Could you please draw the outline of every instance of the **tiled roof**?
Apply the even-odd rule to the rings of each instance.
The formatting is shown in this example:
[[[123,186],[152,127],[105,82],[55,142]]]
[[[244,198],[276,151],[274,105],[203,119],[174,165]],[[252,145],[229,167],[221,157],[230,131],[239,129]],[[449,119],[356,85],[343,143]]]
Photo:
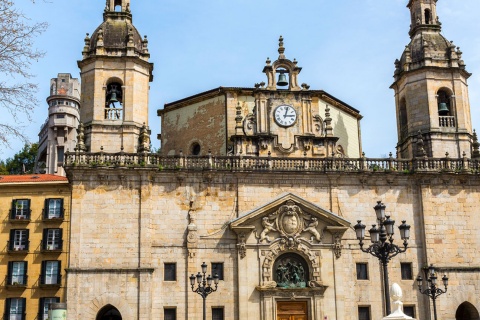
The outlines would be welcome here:
[[[35,183],[56,182],[68,182],[68,179],[65,177],[56,175],[48,174],[31,174],[29,175],[0,175],[0,184],[11,183]]]

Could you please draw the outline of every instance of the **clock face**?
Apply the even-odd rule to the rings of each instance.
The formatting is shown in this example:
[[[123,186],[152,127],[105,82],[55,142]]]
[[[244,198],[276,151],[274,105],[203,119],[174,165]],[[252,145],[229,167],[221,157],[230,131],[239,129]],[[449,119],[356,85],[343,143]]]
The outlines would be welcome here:
[[[292,106],[286,105],[280,105],[275,109],[274,114],[274,118],[277,124],[281,126],[287,127],[292,126],[295,122],[297,118],[297,114],[295,110]]]

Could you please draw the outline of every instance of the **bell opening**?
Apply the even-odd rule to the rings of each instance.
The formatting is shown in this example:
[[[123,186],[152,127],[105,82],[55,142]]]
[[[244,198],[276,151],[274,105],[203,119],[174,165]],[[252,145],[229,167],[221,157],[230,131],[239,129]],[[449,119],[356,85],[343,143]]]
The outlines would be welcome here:
[[[121,108],[122,104],[122,88],[120,84],[118,83],[112,83],[107,86],[106,103],[106,107],[111,108]]]

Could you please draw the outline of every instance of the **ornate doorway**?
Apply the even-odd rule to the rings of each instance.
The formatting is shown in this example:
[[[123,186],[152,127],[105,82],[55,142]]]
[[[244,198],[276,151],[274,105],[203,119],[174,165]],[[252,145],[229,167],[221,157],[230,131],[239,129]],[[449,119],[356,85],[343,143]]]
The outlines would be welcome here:
[[[277,302],[277,320],[307,320],[308,318],[307,306],[307,302],[295,301],[297,302]]]
[[[477,310],[472,304],[468,302],[463,302],[458,308],[455,315],[455,319],[458,320],[479,320],[480,318],[479,312]]]
[[[120,313],[116,308],[111,305],[107,305],[100,310],[96,318],[96,320],[122,320],[122,317]]]

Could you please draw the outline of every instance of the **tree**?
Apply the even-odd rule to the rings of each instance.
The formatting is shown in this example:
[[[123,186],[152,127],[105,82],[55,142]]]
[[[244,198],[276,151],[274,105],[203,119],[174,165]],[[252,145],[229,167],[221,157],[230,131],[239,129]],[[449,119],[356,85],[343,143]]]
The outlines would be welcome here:
[[[38,143],[31,144],[25,144],[21,151],[17,152],[13,157],[14,158],[9,158],[5,161],[0,161],[0,174],[21,174],[25,173],[30,174],[34,172],[35,160],[37,154],[38,148]]]
[[[29,81],[33,76],[30,72],[30,68],[32,63],[43,57],[45,53],[34,48],[34,40],[45,31],[48,25],[46,22],[33,22],[15,7],[14,2],[10,0],[0,0],[0,111],[6,110],[10,113],[13,119],[13,123],[0,121],[0,147],[5,146],[10,146],[9,142],[14,137],[19,138],[27,143],[28,139],[23,132],[22,119],[24,116],[31,123],[30,113],[38,104],[38,100],[35,95],[38,90],[38,85]]]

